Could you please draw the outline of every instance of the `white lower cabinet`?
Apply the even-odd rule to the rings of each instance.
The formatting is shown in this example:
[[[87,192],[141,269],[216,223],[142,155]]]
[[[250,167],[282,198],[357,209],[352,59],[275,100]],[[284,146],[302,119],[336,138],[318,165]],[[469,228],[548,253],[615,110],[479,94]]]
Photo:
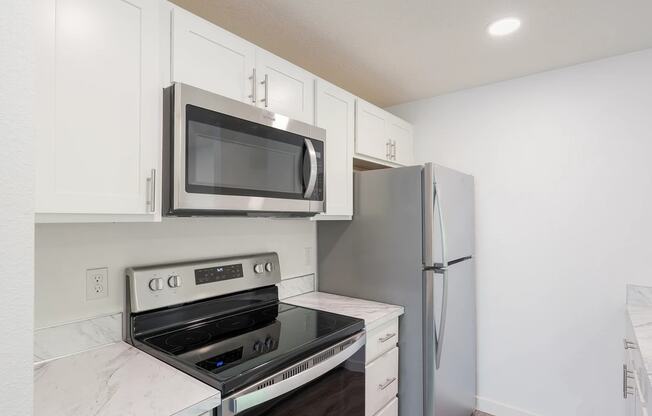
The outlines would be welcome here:
[[[156,220],[160,213],[155,202],[160,177],[161,105],[158,52],[158,24],[159,2],[155,0],[43,0],[35,3],[37,66],[35,108],[36,158],[36,221],[57,222],[109,220]]]
[[[398,340],[398,317],[382,326],[367,333],[365,379],[365,416],[383,416],[396,415],[398,411],[398,388],[399,350],[397,346]]]
[[[384,325],[371,331],[367,334],[366,353],[366,359],[367,363],[373,361],[377,358],[397,345],[398,339],[398,319],[395,319]]]
[[[398,416],[398,398],[394,398],[391,402],[381,409],[376,415],[377,416]]]
[[[622,379],[624,406],[624,412],[625,416],[647,416],[652,413],[652,388],[643,359],[636,340],[631,322],[627,319],[626,328],[626,337],[624,341],[624,359]]]

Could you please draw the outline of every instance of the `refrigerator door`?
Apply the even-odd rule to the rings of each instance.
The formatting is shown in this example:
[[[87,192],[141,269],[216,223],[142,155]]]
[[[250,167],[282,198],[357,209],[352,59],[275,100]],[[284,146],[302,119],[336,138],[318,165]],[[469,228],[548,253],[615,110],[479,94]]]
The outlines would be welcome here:
[[[452,261],[474,255],[474,181],[472,176],[438,165],[433,165],[434,175],[434,189],[435,195],[433,203],[433,211],[434,215],[432,241],[432,257],[435,264],[447,264]]]
[[[438,347],[438,351],[441,355],[439,368],[435,369],[434,380],[434,413],[426,416],[470,416],[474,410],[476,398],[476,320],[475,297],[475,268],[474,259],[469,259],[447,267],[447,284],[448,288],[445,333]],[[437,299],[442,299],[441,290],[441,279],[435,278],[434,297],[435,301],[434,313],[436,322],[441,309]]]

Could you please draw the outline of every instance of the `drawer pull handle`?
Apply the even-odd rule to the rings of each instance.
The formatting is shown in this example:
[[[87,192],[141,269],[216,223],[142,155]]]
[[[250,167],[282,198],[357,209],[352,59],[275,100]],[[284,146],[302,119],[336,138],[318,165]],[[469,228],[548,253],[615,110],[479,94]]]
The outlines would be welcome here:
[[[624,339],[624,347],[626,350],[629,349],[638,349],[638,344],[634,342]]]
[[[379,338],[378,340],[382,343],[383,343],[396,336],[396,333],[390,333],[392,334],[388,334],[384,337]]]
[[[378,385],[378,386],[380,390],[384,390],[385,389],[395,381],[396,381],[396,377],[394,377],[390,379],[387,379],[385,383],[381,384]]]

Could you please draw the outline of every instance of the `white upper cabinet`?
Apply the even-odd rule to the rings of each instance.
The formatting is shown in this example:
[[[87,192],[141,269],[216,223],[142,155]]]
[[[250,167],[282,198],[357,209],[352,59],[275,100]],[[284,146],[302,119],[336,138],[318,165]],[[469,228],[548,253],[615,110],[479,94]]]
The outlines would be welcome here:
[[[315,78],[312,74],[297,66],[285,60],[262,49],[256,48],[256,76],[258,88],[257,99],[258,105],[269,110],[310,124],[314,124],[314,86]]]
[[[359,98],[356,101],[356,121],[355,156],[362,159],[372,161],[390,166],[411,164],[413,159],[413,131],[411,125],[390,113]]]
[[[327,219],[336,216],[351,216],[353,209],[352,197],[353,193],[353,169],[355,97],[351,94],[319,78],[316,82],[315,119],[315,124],[327,131],[325,151],[326,173],[326,213],[316,219]]]
[[[269,110],[310,124],[314,124],[314,76],[301,68],[252,44],[245,40],[215,25],[176,6],[167,6],[170,12],[171,60],[170,81],[184,83]]]
[[[392,148],[394,162],[401,165],[409,165],[413,163],[413,128],[410,124],[399,118],[390,114],[389,113],[387,128],[388,126],[388,139]]]
[[[172,42],[171,47],[171,81],[181,82],[237,100],[244,102],[253,103],[255,53],[256,47],[252,44],[209,22],[194,15],[178,7],[171,7]]]
[[[44,0],[36,3],[37,72],[36,77],[36,209],[38,221],[72,221],[101,220],[101,216],[116,215],[128,220],[153,220],[161,217],[153,200],[159,198],[157,174],[159,176],[161,94],[159,78],[158,45],[158,0]]]
[[[356,154],[385,161],[390,161],[390,147],[386,132],[387,128],[386,114],[385,111],[360,99],[356,99],[356,125],[355,150]]]

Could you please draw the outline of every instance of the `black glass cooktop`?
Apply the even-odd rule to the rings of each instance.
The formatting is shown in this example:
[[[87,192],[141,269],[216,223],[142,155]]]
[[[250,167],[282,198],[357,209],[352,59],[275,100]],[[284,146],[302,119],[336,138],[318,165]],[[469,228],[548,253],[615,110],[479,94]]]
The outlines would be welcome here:
[[[282,303],[272,303],[264,306],[218,317],[172,330],[155,332],[139,338],[142,343],[154,349],[157,355],[173,365],[178,364],[185,370],[220,390],[225,394],[269,375],[363,329],[364,325],[362,320],[345,316]]]

